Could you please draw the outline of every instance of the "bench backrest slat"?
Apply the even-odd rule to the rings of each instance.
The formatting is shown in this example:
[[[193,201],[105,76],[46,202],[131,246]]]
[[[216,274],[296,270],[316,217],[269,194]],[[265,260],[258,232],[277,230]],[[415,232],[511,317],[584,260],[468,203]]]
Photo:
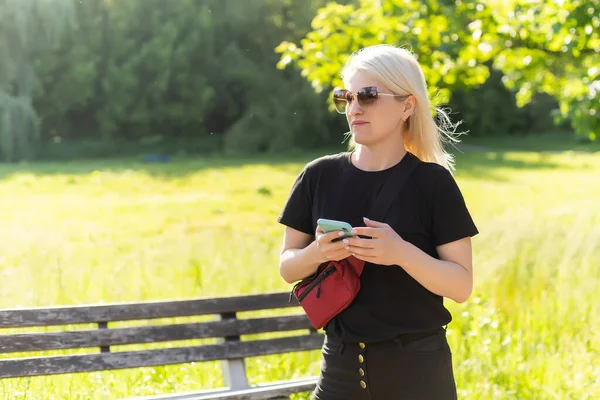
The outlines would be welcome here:
[[[292,307],[297,307],[298,303],[294,298],[289,302],[289,294],[284,292],[245,296],[235,296],[210,299],[131,303],[83,306],[57,307],[48,307],[0,310],[0,328],[9,328],[43,326],[137,320],[189,316],[196,316],[236,312],[254,311],[259,310]]]
[[[323,334],[314,334],[270,339],[234,342],[220,344],[189,347],[96,354],[22,358],[18,359],[0,359],[0,379],[15,376],[34,376],[81,372],[87,372],[111,369],[120,369],[137,367],[165,365],[240,358],[264,355],[319,349],[323,342]]]
[[[305,315],[288,315],[273,317],[245,319],[233,319],[200,323],[147,326],[139,327],[61,332],[10,334],[0,336],[0,353],[53,350],[83,348],[162,342],[182,340],[210,338],[307,329],[311,328],[310,322]]]

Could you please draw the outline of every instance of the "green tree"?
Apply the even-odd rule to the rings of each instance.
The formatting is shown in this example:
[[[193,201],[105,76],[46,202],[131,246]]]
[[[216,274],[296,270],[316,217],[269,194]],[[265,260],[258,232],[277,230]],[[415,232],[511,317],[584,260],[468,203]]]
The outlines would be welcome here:
[[[175,2],[151,0],[134,0],[121,2],[93,0],[76,4],[79,22],[64,39],[51,55],[42,57],[39,62],[44,80],[44,90],[36,101],[44,115],[56,115],[46,126],[48,134],[70,139],[94,138],[114,145],[121,139],[137,140],[157,136],[169,126],[174,136],[187,127],[198,127],[207,113],[215,94],[214,88],[210,81],[211,62],[215,61],[211,44],[214,36],[211,30],[211,1],[182,0]]]
[[[34,63],[36,56],[44,52],[57,40],[69,23],[73,22],[73,5],[71,0],[38,1],[34,0],[0,0],[0,158],[10,161],[34,157],[40,141],[40,119],[32,104],[32,98],[40,86]]]
[[[318,92],[341,84],[338,74],[350,54],[360,48],[378,43],[385,43],[410,46],[417,54],[427,79],[434,102],[446,102],[452,90],[481,86],[491,74],[489,63],[503,74],[502,80],[507,87],[516,91],[517,105],[522,106],[530,102],[533,94],[543,92],[555,97],[558,102],[563,118],[569,118],[576,132],[593,140],[598,136],[600,128],[599,104],[600,94],[600,17],[600,0],[544,1],[508,0],[425,0],[362,0],[359,6],[332,3],[320,10],[312,25],[312,29],[299,44],[283,41],[277,49],[281,56],[278,66],[284,68],[293,62]]]
[[[91,0],[75,4],[78,22],[51,53],[40,56],[37,63],[43,86],[34,104],[45,117],[43,131],[47,138],[61,136],[63,146],[65,142],[93,139],[100,142],[93,155],[116,155],[123,149],[122,142],[157,145],[201,139],[206,151],[223,145],[232,151],[262,151],[332,142],[328,127],[337,120],[323,106],[323,99],[313,93],[306,81],[292,71],[281,71],[274,67],[279,57],[272,49],[282,40],[299,40],[310,28],[310,20],[326,0],[310,0],[302,3],[290,0],[181,0],[175,1],[153,0],[104,1]]]

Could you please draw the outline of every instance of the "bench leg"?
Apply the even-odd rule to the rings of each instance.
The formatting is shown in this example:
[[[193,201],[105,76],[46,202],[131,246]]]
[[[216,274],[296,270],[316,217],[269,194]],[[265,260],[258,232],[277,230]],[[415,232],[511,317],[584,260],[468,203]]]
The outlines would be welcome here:
[[[245,364],[245,360],[243,359],[231,359],[222,361],[222,366],[224,381],[226,386],[233,390],[245,389],[250,387],[247,378]],[[215,320],[236,320],[236,313],[224,313],[216,316]],[[240,336],[233,336],[231,337],[226,337],[218,341],[223,343],[231,342],[240,342]]]

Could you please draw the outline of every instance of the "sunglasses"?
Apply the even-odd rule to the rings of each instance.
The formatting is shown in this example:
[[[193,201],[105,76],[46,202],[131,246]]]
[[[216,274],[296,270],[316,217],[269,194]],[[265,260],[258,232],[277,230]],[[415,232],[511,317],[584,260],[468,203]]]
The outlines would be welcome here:
[[[333,101],[337,112],[341,114],[345,114],[348,106],[350,106],[356,97],[360,106],[364,107],[375,103],[379,96],[387,96],[408,98],[410,95],[399,95],[379,92],[377,87],[364,87],[357,92],[353,93],[345,89],[338,89],[334,91],[333,97]]]

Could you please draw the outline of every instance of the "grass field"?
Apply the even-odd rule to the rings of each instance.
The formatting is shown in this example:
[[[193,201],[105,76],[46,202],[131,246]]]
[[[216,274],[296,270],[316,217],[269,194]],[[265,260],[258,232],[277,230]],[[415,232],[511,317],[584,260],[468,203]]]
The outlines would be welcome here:
[[[306,162],[324,152],[301,155],[210,160],[196,159],[177,160],[171,164],[149,165],[130,160],[0,166],[0,308],[197,297],[284,290],[291,288],[277,274],[282,228],[275,221],[296,175]],[[484,151],[457,153],[457,179],[481,233],[474,240],[475,291],[464,305],[446,301],[455,318],[449,327],[449,339],[454,355],[454,364],[460,399],[600,399],[600,151],[586,147],[564,152],[566,145],[554,144],[549,152],[536,152],[535,142],[528,141],[527,152],[497,150],[498,143],[488,144]],[[131,370],[0,381],[0,399],[103,399],[215,388],[223,385],[218,362]],[[319,374],[320,352],[315,351],[293,355],[264,357],[248,360],[249,380],[254,383]],[[540,137],[539,149],[547,145]]]

